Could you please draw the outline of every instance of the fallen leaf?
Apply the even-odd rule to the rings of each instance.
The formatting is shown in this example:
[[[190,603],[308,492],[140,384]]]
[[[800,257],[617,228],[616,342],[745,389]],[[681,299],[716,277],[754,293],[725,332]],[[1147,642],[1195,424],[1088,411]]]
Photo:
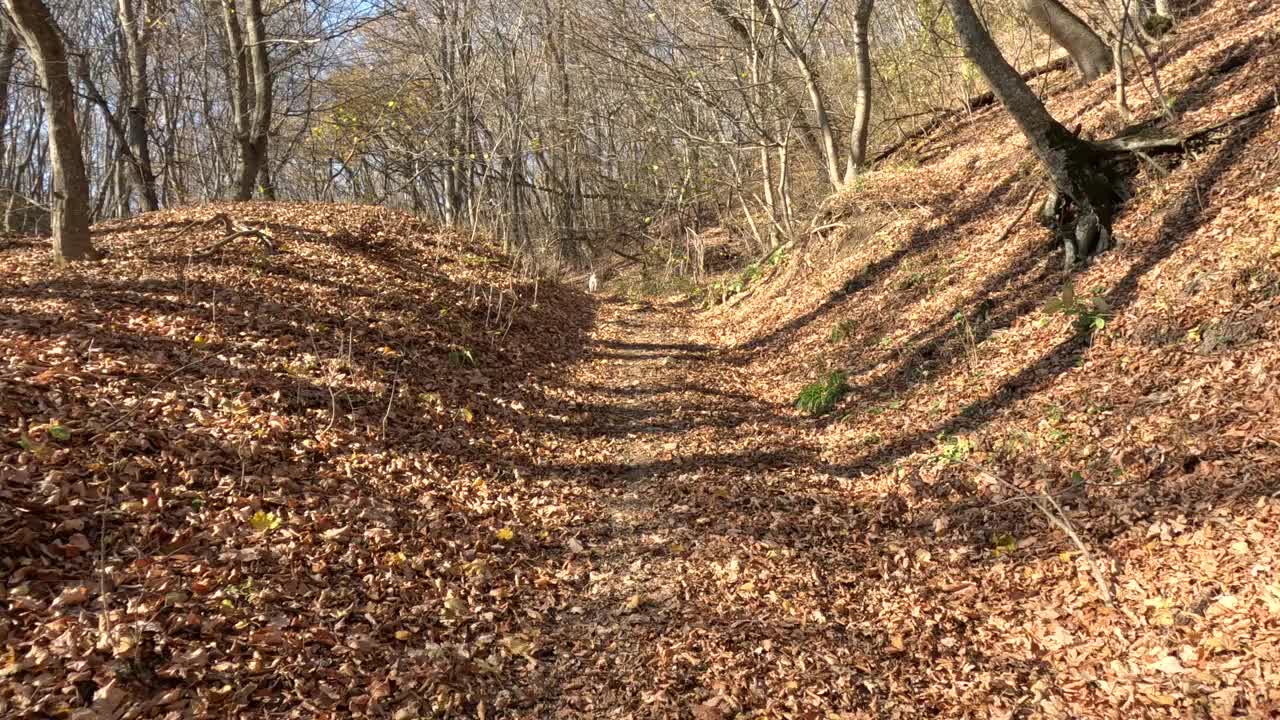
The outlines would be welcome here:
[[[51,607],[71,607],[83,604],[89,597],[89,588],[85,586],[72,586],[64,589],[51,605]]]
[[[261,511],[257,511],[250,519],[250,524],[253,529],[258,532],[263,533],[269,532],[279,528],[281,524],[281,519],[272,513]]]
[[[1148,667],[1154,670],[1169,674],[1178,674],[1186,671],[1177,657],[1172,655],[1167,655],[1159,660],[1150,664]]]

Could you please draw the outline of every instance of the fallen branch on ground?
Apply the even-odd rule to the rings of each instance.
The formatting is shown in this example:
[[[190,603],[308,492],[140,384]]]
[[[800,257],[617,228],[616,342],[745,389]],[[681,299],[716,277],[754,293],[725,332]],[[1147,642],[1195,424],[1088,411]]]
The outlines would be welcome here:
[[[1017,494],[1019,499],[1030,502],[1056,527],[1066,534],[1083,556],[1105,604],[1109,607],[1114,607],[1114,600],[1109,581],[1104,575],[1088,546],[1076,531],[1062,507],[1049,493],[1031,494],[1022,488],[974,463],[963,461],[961,462],[988,480]]]
[[[1162,131],[1157,128],[1142,127],[1117,137],[1095,143],[1102,150],[1119,153],[1130,152],[1137,154],[1159,151],[1183,151],[1189,145],[1199,142],[1209,142],[1214,134],[1236,124],[1256,117],[1277,108],[1278,100],[1274,93],[1270,98],[1265,99],[1246,110],[1233,115],[1219,122],[1182,136]]]
[[[1022,209],[1012,222],[1009,223],[998,237],[993,241],[992,245],[998,245],[1004,241],[1023,218],[1032,206],[1036,193],[1040,190],[1042,183],[1037,182],[1028,195]]]
[[[256,228],[233,220],[225,213],[219,213],[205,223],[206,225],[220,220],[224,226],[225,236],[205,250],[192,255],[192,259],[197,260],[207,258],[232,241],[242,237],[253,237],[260,241],[271,254],[278,250],[273,237],[264,227]]]

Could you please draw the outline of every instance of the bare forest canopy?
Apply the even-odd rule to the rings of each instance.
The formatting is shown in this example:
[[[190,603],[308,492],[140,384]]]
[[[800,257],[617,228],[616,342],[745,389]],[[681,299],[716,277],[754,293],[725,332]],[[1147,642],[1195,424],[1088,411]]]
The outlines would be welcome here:
[[[1016,114],[1058,192],[1045,214],[1060,221],[1070,261],[1106,248],[1114,205],[1107,172],[1082,169],[1096,160],[1044,111],[1024,80],[1072,61],[1083,82],[1115,71],[1120,112],[1136,102],[1145,121],[1170,115],[1153,62],[1176,15],[1197,9],[1159,0],[991,0],[716,0],[221,0],[6,0],[0,64],[0,194],[9,231],[51,230],[65,258],[96,256],[87,239],[88,223],[147,210],[227,199],[354,202],[392,206],[499,238],[527,264],[582,268],[643,253],[646,246],[724,226],[764,251],[798,235],[828,194],[852,183],[875,162],[912,162],[902,148],[917,132],[998,99]]]

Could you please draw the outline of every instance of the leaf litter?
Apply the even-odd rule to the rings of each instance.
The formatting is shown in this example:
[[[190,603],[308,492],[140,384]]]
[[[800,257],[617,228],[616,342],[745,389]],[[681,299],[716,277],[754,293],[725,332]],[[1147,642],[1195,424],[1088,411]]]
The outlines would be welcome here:
[[[1276,538],[1280,523],[1280,352],[1276,120],[1273,114],[1139,190],[1116,224],[1122,245],[1075,278],[1076,296],[1105,302],[1105,322],[1084,326],[1044,309],[1068,284],[1036,227],[1016,225],[999,248],[982,244],[1013,220],[1026,187],[1016,143],[990,144],[1015,130],[991,109],[934,138],[954,145],[918,168],[886,169],[832,202],[835,212],[881,214],[887,222],[872,238],[811,245],[806,270],[775,281],[736,306],[701,315],[682,302],[593,299],[554,284],[520,280],[497,251],[392,211],[350,206],[241,204],[154,213],[96,228],[108,262],[58,269],[35,242],[8,245],[0,285],[0,593],[0,714],[36,717],[693,717],[697,718],[1022,717],[1262,717],[1280,705],[1280,586]],[[1280,21],[1274,8],[1232,2],[1181,25],[1162,67],[1168,88],[1186,88],[1213,54]],[[1204,90],[1186,117],[1200,127],[1267,92],[1276,53],[1254,53],[1245,73]],[[1104,86],[1068,86],[1064,75],[1050,98],[1056,113],[1077,112],[1087,132],[1105,133]],[[281,252],[233,243],[197,258],[219,238],[207,222],[219,212],[268,227]],[[793,408],[802,387],[831,372],[847,373],[849,389],[829,414],[811,418]],[[1053,496],[1101,568],[1011,488]],[[1091,570],[1101,570],[1116,598],[1109,607]]]

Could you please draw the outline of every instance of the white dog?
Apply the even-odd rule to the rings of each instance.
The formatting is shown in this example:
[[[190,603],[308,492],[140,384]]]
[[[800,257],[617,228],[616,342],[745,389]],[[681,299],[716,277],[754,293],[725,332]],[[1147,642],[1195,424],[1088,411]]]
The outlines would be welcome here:
[[[589,275],[587,283],[589,293],[596,293],[598,289],[599,285],[598,279],[596,274],[593,270]]]

